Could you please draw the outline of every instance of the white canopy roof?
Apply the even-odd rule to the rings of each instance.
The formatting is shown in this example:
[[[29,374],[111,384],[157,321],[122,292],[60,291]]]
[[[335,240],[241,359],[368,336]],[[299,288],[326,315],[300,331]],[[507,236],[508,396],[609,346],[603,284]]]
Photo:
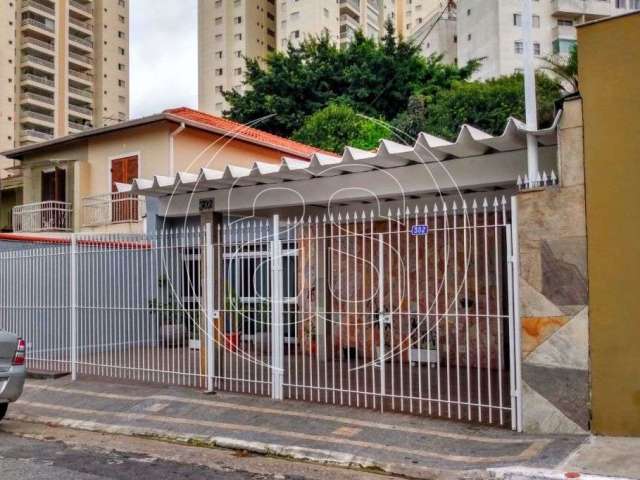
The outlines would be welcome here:
[[[429,164],[498,153],[526,150],[526,135],[530,133],[536,136],[540,146],[552,146],[557,144],[557,127],[561,111],[550,128],[529,132],[523,122],[510,117],[501,136],[494,136],[468,125],[462,127],[455,142],[450,142],[426,133],[420,133],[415,144],[410,146],[383,139],[376,152],[347,147],[341,157],[315,153],[310,161],[306,161],[284,157],[279,165],[256,161],[251,168],[229,165],[223,170],[202,169],[197,173],[178,172],[174,177],[156,176],[152,179],[137,178],[132,184],[117,184],[118,191],[149,196],[160,196],[262,185],[271,185],[283,182],[329,177],[352,173],[360,173],[419,164]]]

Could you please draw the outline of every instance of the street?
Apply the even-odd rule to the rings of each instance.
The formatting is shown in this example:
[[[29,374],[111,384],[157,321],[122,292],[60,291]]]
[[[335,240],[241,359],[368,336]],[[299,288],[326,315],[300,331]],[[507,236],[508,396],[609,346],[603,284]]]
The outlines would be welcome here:
[[[183,446],[152,440],[80,431],[12,421],[0,422],[0,476],[3,480],[46,479],[82,480],[103,479],[123,480],[152,478],[158,480],[189,479],[257,480],[262,479],[320,479],[330,477],[337,480],[348,479],[368,480],[381,477],[352,471],[288,461],[218,449]]]

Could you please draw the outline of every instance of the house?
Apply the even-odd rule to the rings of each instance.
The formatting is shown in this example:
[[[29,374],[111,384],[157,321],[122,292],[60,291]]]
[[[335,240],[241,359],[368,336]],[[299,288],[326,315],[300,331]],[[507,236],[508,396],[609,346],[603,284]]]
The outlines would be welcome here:
[[[269,165],[278,164],[283,155],[301,162],[308,162],[312,154],[322,153],[317,149],[221,118],[209,115],[187,108],[178,108],[164,111],[160,114],[121,123],[14,149],[3,153],[8,158],[19,162],[23,177],[22,194],[13,196],[19,203],[13,207],[13,230],[20,233],[98,231],[121,232],[141,232],[148,228],[153,228],[154,216],[148,212],[144,198],[118,193],[115,185],[119,183],[131,183],[136,178],[153,176],[173,178],[176,172],[183,172],[183,178],[189,178],[202,168],[217,169],[224,168],[229,162],[241,167],[260,162]]]
[[[413,146],[382,140],[376,152],[347,148],[340,158],[314,153],[308,163],[284,157],[279,164],[228,165],[222,170],[204,169],[192,176],[140,178],[128,185],[118,184],[120,192],[156,198],[159,218],[173,218],[208,231],[210,247],[199,250],[202,291],[208,292],[201,318],[192,329],[212,342],[200,348],[201,372],[209,370],[213,388],[291,398],[460,419],[533,430],[545,423],[547,413],[523,417],[534,397],[524,396],[520,383],[522,337],[527,333],[520,330],[514,252],[517,248],[518,222],[532,222],[540,211],[521,212],[515,200],[522,188],[563,190],[562,178],[555,179],[559,168],[576,160],[572,145],[566,141],[563,115],[559,113],[553,126],[530,133],[521,121],[510,119],[501,135],[493,136],[465,124],[454,143],[422,132]],[[541,177],[527,180],[527,134],[538,140]],[[558,428],[576,432],[589,426],[569,421]]]

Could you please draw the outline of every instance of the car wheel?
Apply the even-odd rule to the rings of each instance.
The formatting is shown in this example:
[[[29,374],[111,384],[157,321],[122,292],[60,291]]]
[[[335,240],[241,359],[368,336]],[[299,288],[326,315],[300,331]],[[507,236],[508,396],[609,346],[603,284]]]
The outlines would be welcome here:
[[[8,403],[0,403],[0,421],[3,419],[7,411],[8,405]]]

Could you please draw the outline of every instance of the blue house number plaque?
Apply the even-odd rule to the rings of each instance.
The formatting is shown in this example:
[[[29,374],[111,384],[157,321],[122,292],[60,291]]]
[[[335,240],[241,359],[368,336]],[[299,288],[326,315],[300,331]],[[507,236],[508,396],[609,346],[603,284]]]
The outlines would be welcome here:
[[[429,229],[427,225],[412,225],[411,230],[411,235],[414,236],[424,236],[428,234]]]

